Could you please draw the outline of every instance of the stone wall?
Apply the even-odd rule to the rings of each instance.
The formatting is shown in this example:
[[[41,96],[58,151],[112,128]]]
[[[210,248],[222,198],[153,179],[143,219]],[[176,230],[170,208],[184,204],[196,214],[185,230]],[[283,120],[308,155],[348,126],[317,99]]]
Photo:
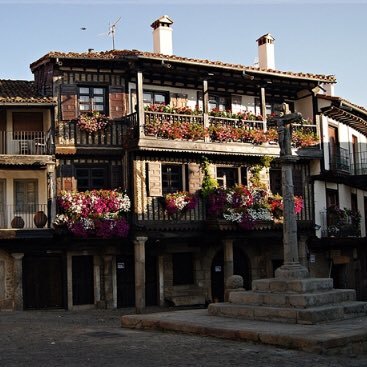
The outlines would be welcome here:
[[[14,310],[14,265],[13,258],[3,250],[0,250],[0,310]]]

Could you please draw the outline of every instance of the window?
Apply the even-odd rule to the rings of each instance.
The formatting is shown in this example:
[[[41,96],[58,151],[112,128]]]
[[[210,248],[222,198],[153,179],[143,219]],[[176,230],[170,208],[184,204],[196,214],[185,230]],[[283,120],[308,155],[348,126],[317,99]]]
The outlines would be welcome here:
[[[209,111],[210,111],[214,109],[218,109],[220,111],[224,111],[231,108],[231,104],[229,98],[225,97],[226,96],[221,96],[209,94],[208,105],[208,107]],[[203,109],[203,94],[202,92],[198,92],[198,105],[200,109]]]
[[[162,172],[162,193],[165,194],[183,190],[183,184],[182,165],[166,164],[162,164],[161,168]]]
[[[168,104],[168,94],[164,92],[154,91],[144,91],[143,94],[143,98],[144,106],[152,104],[160,104],[164,105]]]
[[[79,108],[80,112],[86,112],[97,111],[102,113],[106,113],[105,92],[105,88],[95,87],[79,87]]]
[[[270,101],[266,100],[266,115],[269,115],[274,113],[278,114],[283,111],[282,110],[282,102],[278,102]],[[259,98],[255,98],[255,112],[256,114],[260,114],[262,113],[261,108],[261,102]],[[294,111],[294,102],[291,102],[287,101],[286,103],[288,104],[290,111]]]
[[[334,206],[339,206],[338,191],[333,189],[326,189],[326,199],[327,207]]]
[[[173,277],[173,285],[186,285],[194,283],[194,276],[193,257],[193,253],[174,253],[172,255]]]
[[[107,189],[108,181],[108,176],[107,167],[97,167],[76,167],[75,172],[76,177],[77,181],[77,191],[84,191],[94,189]]]
[[[37,196],[38,190],[38,185],[37,180],[14,180],[15,190],[15,210],[18,212],[25,212],[27,213],[36,211],[36,207],[38,200]]]
[[[239,183],[238,176],[238,168],[230,167],[217,167],[217,179],[219,186],[225,188],[229,188],[234,186]]]
[[[282,176],[281,169],[273,168],[271,168],[269,172],[270,176],[270,188],[272,193],[282,195]],[[293,185],[294,195],[297,196],[304,196],[303,183],[303,178],[302,171],[298,169],[293,169]]]
[[[358,203],[357,194],[353,193],[351,195],[351,209],[353,212],[357,212],[358,210]]]

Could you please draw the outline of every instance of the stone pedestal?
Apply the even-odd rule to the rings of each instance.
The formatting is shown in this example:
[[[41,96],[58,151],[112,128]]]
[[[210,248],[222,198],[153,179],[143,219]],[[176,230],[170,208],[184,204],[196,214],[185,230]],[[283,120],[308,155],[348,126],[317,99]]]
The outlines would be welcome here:
[[[14,258],[14,306],[15,310],[23,310],[23,298],[22,277],[22,260],[25,254],[21,253],[12,253],[12,257]]]
[[[225,316],[255,320],[261,320],[302,324],[315,324],[328,321],[345,319],[357,317],[366,316],[367,308],[367,302],[359,302],[355,301],[356,297],[355,291],[350,289],[333,289],[333,280],[329,278],[311,278],[301,279],[274,278],[268,279],[255,280],[252,284],[253,291],[233,292],[229,294],[229,303],[224,303],[210,304],[208,310],[210,315]]]

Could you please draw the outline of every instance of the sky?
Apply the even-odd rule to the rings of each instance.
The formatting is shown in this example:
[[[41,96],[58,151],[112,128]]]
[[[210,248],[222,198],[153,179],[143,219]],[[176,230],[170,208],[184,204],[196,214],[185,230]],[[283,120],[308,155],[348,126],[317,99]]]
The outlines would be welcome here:
[[[0,0],[0,43],[2,51],[0,55],[0,79],[33,80],[29,67],[31,63],[50,51],[83,52],[91,48],[98,52],[112,49],[112,39],[106,34],[111,24],[121,17],[116,26],[115,49],[135,49],[143,51],[153,51],[151,23],[163,15],[168,15],[173,21],[173,53],[179,56],[253,65],[257,56],[257,38],[266,33],[271,33],[275,39],[275,63],[278,70],[334,75],[337,79],[335,94],[361,106],[367,107],[367,74],[365,65],[367,58],[367,0],[335,1],[323,0],[256,0],[184,0],[4,0]]]

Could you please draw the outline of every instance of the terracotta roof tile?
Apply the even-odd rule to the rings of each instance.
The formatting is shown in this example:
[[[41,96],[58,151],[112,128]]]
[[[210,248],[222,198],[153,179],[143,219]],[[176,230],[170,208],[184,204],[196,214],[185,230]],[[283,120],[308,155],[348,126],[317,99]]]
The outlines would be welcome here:
[[[322,99],[340,102],[348,105],[352,108],[358,110],[363,113],[367,115],[367,110],[365,107],[361,106],[360,106],[349,101],[348,100],[341,97],[335,96],[326,95],[322,94],[318,94],[317,97]]]
[[[71,52],[66,53],[54,51],[45,55],[30,65],[31,69],[33,70],[42,63],[57,58],[81,59],[100,60],[109,60],[120,59],[129,56],[134,56],[139,58],[143,58],[165,60],[173,62],[174,61],[205,66],[215,66],[230,69],[243,70],[255,73],[277,75],[286,77],[321,81],[319,82],[336,83],[335,75],[328,75],[305,73],[301,73],[268,69],[262,69],[252,66],[245,66],[240,64],[236,64],[192,58],[182,57],[174,55],[165,55],[156,53],[139,51],[140,50],[110,50],[112,51],[92,52],[87,52],[83,53]]]
[[[40,96],[36,91],[35,87],[34,82],[30,81],[16,80],[0,80],[0,104],[54,104],[52,98],[48,97]]]

